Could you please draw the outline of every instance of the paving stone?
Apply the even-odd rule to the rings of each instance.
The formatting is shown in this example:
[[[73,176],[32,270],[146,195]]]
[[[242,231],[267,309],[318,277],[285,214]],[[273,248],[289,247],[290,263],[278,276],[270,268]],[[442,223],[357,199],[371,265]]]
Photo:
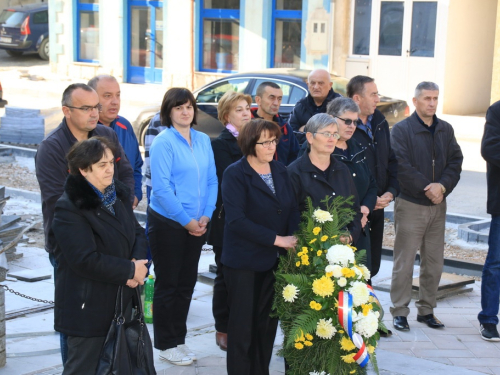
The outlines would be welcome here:
[[[6,275],[12,277],[13,277],[21,281],[30,282],[35,282],[50,279],[53,271],[48,268],[43,269],[27,270],[22,271],[10,272]]]
[[[469,348],[463,343],[455,336],[451,335],[433,335],[428,337],[430,338],[430,339],[435,346],[439,349],[458,349],[465,350]]]
[[[489,368],[492,372],[492,374],[496,375],[500,375],[500,367],[489,367]]]
[[[403,342],[414,342],[425,341],[429,342],[430,340],[429,338],[422,329],[414,328],[411,327],[411,321],[410,324],[410,331],[397,331],[393,330],[393,335],[395,334],[399,336]]]
[[[499,362],[499,358],[481,358],[459,357],[449,357],[452,362],[455,366],[459,366],[468,368],[471,367],[493,367],[498,366]]]
[[[427,349],[417,349],[419,348],[411,350],[415,355],[420,358],[430,358],[439,357],[452,359],[453,358],[462,358],[464,359],[469,358],[473,358],[475,359],[473,354],[467,349],[460,350],[450,349],[431,350]]]
[[[389,342],[385,342],[381,340],[378,347],[381,349],[393,351],[394,350],[401,349],[405,350],[408,349],[410,350],[414,348],[427,349],[437,349],[437,346],[432,342],[431,341],[427,342],[396,342],[397,341]]]
[[[481,339],[481,342],[464,342],[464,344],[476,357],[481,358],[499,358],[499,366],[500,364],[500,349],[494,345]]]

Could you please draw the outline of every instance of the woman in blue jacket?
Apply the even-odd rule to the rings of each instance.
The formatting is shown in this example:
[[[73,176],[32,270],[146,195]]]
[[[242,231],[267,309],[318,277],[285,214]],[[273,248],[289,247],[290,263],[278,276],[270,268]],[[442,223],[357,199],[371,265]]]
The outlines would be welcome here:
[[[224,278],[228,293],[229,316],[227,338],[227,370],[229,375],[268,375],[273,346],[277,328],[277,319],[270,316],[274,291],[274,275],[280,254],[284,254],[286,249],[294,248],[297,240],[292,234],[298,228],[299,216],[298,207],[285,166],[273,159],[281,132],[278,124],[261,119],[254,119],[244,126],[238,135],[238,142],[244,157],[226,169],[222,183],[222,198],[226,214],[222,258]]]
[[[197,358],[184,343],[187,330],[186,323],[192,295],[197,278],[198,264],[208,223],[214,210],[217,196],[217,179],[214,158],[209,137],[205,134],[192,129],[196,122],[196,102],[191,92],[184,88],[171,88],[165,94],[160,111],[161,123],[168,127],[155,138],[151,146],[150,155],[152,189],[148,215],[149,226],[148,233],[156,277],[153,305],[154,345],[160,352],[160,357],[176,365],[189,365]]]

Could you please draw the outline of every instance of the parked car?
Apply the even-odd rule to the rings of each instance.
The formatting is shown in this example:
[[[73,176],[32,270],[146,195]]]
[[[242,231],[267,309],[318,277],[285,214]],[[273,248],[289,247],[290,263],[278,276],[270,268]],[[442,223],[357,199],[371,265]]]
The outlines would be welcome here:
[[[277,83],[283,89],[283,99],[280,109],[280,116],[288,118],[296,103],[308,94],[308,89],[306,83],[310,70],[286,68],[274,68],[256,72],[239,73],[227,76],[214,81],[198,89],[193,92],[197,102],[198,110],[197,117],[198,123],[196,129],[204,132],[215,139],[223,128],[221,123],[217,119],[217,105],[220,98],[229,90],[250,94],[253,102],[252,107],[256,107],[255,96],[257,88],[262,82],[269,81]],[[385,115],[390,127],[402,120],[409,115],[409,108],[406,101],[382,96],[377,108]],[[141,145],[143,145],[145,131],[151,119],[160,108],[160,102],[156,105],[150,106],[143,109],[133,124],[134,130]],[[348,79],[331,74],[333,90],[345,96]]]
[[[3,100],[3,91],[2,86],[0,81],[0,108],[2,108],[7,104],[9,103],[5,100]]]
[[[48,6],[47,2],[16,6],[4,9],[0,15],[0,49],[4,49],[11,56],[19,56],[26,52],[29,53],[36,53],[44,60],[49,60],[49,41]]]

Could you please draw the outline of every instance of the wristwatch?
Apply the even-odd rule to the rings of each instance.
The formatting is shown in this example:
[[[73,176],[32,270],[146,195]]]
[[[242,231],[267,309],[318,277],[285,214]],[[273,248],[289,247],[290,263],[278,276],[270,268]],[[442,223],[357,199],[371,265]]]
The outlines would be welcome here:
[[[441,189],[443,196],[446,192],[446,189],[440,182]]]

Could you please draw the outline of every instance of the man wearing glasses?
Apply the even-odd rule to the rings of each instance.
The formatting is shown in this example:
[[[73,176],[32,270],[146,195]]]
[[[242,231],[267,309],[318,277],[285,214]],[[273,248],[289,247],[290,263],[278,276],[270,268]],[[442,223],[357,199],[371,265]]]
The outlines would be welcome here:
[[[51,228],[56,203],[64,191],[64,186],[68,173],[66,155],[74,143],[96,136],[101,136],[110,139],[116,146],[118,152],[115,156],[115,177],[131,189],[131,205],[134,197],[134,181],[133,170],[118,141],[116,133],[111,129],[98,123],[100,107],[98,94],[86,84],[78,83],[67,86],[62,97],[62,109],[64,117],[60,125],[46,136],[39,146],[35,158],[36,175],[41,191],[43,222],[44,220],[45,249],[49,254],[49,258],[54,268],[54,275],[56,275],[57,263],[54,253],[57,245]],[[67,358],[67,352],[66,335],[61,334],[61,353],[63,366]]]
[[[128,120],[119,115],[121,100],[121,95],[120,86],[115,77],[108,75],[99,75],[91,79],[87,84],[97,92],[102,109],[99,113],[99,123],[109,127],[116,132],[119,141],[128,159],[133,166],[135,183],[133,208],[135,209],[142,198],[142,170],[143,162],[137,139],[131,124]]]
[[[397,195],[399,191],[399,186],[397,178],[397,161],[391,146],[389,127],[384,115],[376,107],[380,100],[374,79],[366,76],[354,76],[347,85],[347,95],[357,103],[360,110],[356,130],[353,135],[353,140],[359,143],[361,147],[365,149],[366,161],[372,175],[377,183],[377,200],[374,210],[369,214],[370,228],[371,258],[371,277],[375,276],[380,268],[384,227],[384,209]]]

